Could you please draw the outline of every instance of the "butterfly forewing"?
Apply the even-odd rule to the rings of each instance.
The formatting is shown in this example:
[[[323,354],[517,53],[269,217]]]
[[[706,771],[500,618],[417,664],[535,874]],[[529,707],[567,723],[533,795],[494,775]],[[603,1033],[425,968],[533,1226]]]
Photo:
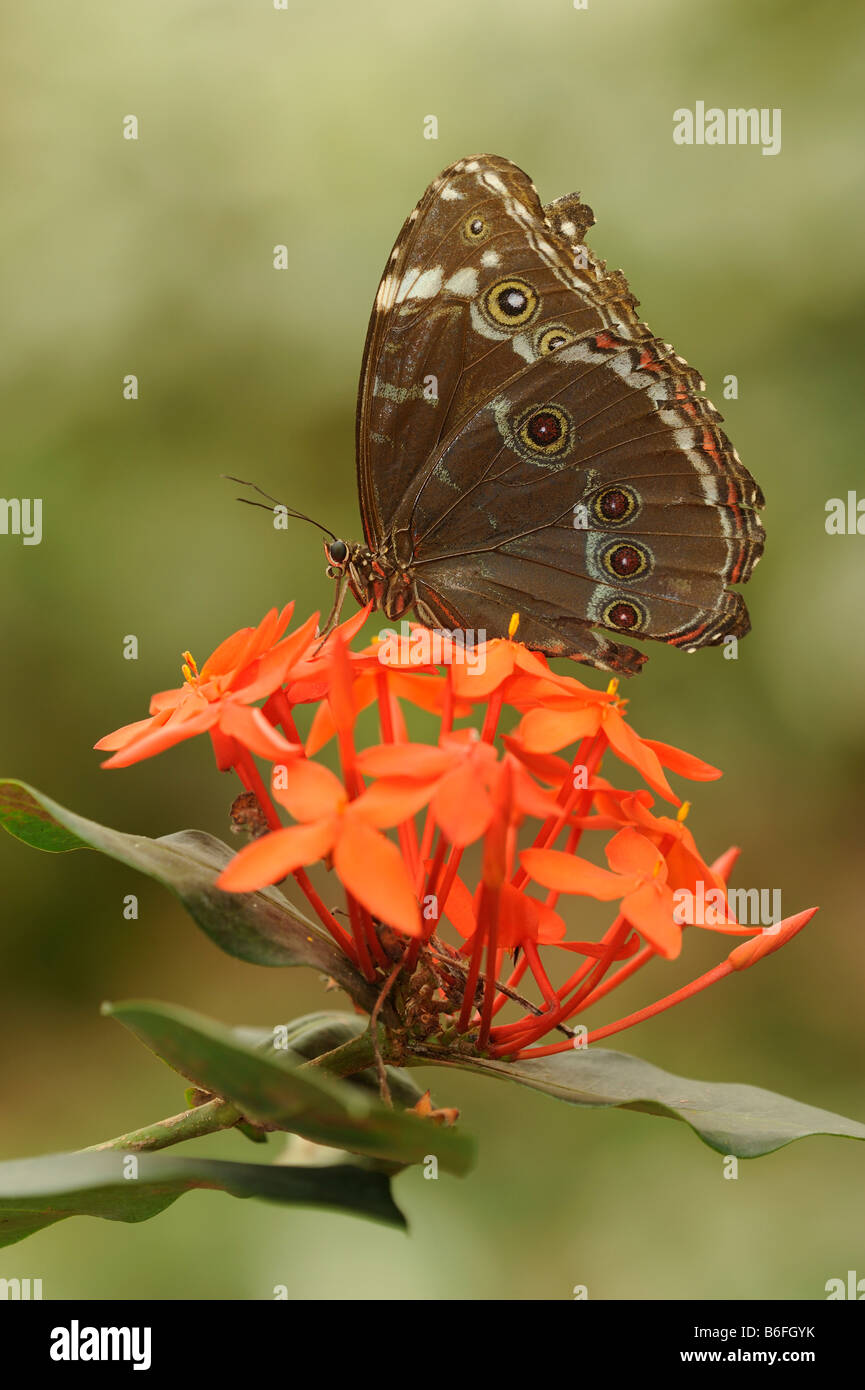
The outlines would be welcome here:
[[[592,627],[695,647],[748,631],[746,606],[726,585],[746,579],[762,548],[759,491],[718,425],[721,417],[702,396],[700,376],[639,320],[634,299],[621,272],[608,273],[580,241],[594,217],[574,194],[543,209],[529,178],[505,159],[481,156],[459,162],[433,183],[402,230],[382,280],[367,340],[359,413],[358,463],[367,545],[410,568],[423,609],[439,621],[503,636],[513,611],[521,612],[520,640],[551,654],[569,654],[610,669],[638,669],[639,654],[606,641]]]

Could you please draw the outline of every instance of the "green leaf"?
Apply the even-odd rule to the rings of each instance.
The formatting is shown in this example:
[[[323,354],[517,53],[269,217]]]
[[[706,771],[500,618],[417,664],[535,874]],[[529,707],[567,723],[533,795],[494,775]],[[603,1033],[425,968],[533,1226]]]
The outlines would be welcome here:
[[[251,1121],[296,1133],[316,1142],[396,1163],[417,1164],[433,1153],[444,1170],[463,1175],[472,1165],[475,1150],[470,1137],[455,1129],[436,1126],[428,1119],[388,1108],[372,1097],[318,1068],[292,1066],[292,1056],[275,1051],[268,1053],[239,1039],[233,1030],[193,1012],[148,1001],[135,1001],[103,1006],[103,1012],[119,1020],[175,1070],[198,1085],[232,1103]]]
[[[797,1139],[819,1134],[865,1139],[865,1124],[751,1085],[695,1081],[670,1074],[641,1059],[609,1050],[591,1047],[539,1058],[510,1062],[477,1058],[461,1060],[457,1065],[470,1070],[507,1079],[579,1106],[630,1109],[682,1120],[709,1146],[721,1153],[746,1158],[767,1154]]]
[[[273,1052],[279,1057],[296,1065],[332,1050],[358,1037],[368,1030],[369,1020],[364,1016],[334,1011],[321,1011],[294,1019],[280,1035],[280,1046],[276,1047],[274,1030],[249,1027],[236,1027],[231,1030],[238,1041],[260,1050]],[[401,1107],[412,1108],[425,1093],[404,1069],[387,1065],[385,1070],[392,1099]],[[362,1086],[378,1095],[379,1091],[378,1075],[373,1067],[345,1078],[349,1084]]]
[[[224,1191],[238,1198],[254,1197],[282,1204],[323,1207],[405,1228],[405,1219],[393,1201],[387,1176],[354,1163],[309,1167],[255,1164],[147,1153],[132,1156],[119,1151],[102,1153],[65,1153],[0,1163],[0,1246],[10,1245],[37,1231],[75,1214],[133,1223],[146,1220],[167,1209],[182,1193],[198,1188]],[[123,1170],[132,1157],[137,1165],[137,1176],[128,1178]]]
[[[310,966],[331,976],[361,1003],[373,1004],[375,995],[323,929],[300,912],[276,887],[249,894],[225,893],[215,887],[215,877],[234,855],[229,847],[203,831],[189,830],[156,839],[114,831],[77,815],[21,782],[0,780],[0,822],[15,837],[36,848],[55,853],[91,847],[146,874],[173,892],[208,936],[226,953],[249,963],[266,966]]]

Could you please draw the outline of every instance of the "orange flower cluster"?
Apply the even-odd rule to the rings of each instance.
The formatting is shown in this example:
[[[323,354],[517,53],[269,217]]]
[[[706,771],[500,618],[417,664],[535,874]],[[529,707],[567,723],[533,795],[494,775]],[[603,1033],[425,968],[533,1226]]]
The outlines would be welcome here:
[[[121,728],[95,745],[112,753],[104,767],[125,767],[203,732],[209,733],[220,770],[234,769],[263,812],[262,832],[237,854],[217,880],[226,892],[249,892],[293,876],[333,938],[368,981],[393,971],[393,938],[403,942],[400,964],[411,974],[424,952],[442,965],[439,1014],[452,1013],[447,1025],[492,1057],[539,1056],[575,1046],[571,1022],[655,958],[676,959],[688,925],[748,938],[714,969],[636,1013],[585,1033],[579,1042],[598,1040],[664,1010],[783,945],[814,915],[814,908],[766,928],[741,927],[729,911],[710,926],[680,906],[712,891],[726,902],[726,883],[739,851],[706,864],[684,822],[688,811],[666,779],[668,771],[698,782],[718,778],[720,771],[672,746],[638,736],[627,720],[615,680],[602,692],[553,671],[545,659],[512,640],[489,641],[467,667],[457,643],[439,640],[440,665],[418,665],[414,648],[398,665],[379,642],[355,653],[349,646],[370,611],[365,609],[321,640],[315,615],[287,636],[293,605],[224,641],[200,669],[186,652],[182,687],[153,696],[150,718]],[[566,923],[556,909],[562,893],[618,903],[617,916],[600,940],[568,940]],[[319,861],[334,869],[345,891],[349,930],[324,906],[305,872]],[[433,745],[408,740],[404,711],[406,702],[438,717],[439,733]],[[646,786],[636,790],[617,789],[600,771],[608,753],[635,770]],[[574,952],[582,961],[564,982],[552,983],[541,950]],[[381,742],[358,750],[354,734],[359,711],[377,706]],[[577,853],[585,836],[606,835],[606,869]],[[331,739],[338,740],[340,777],[314,758]],[[315,707],[307,740],[298,734],[294,714],[301,704]],[[478,845],[476,884],[465,881],[464,852]],[[522,716],[514,729],[495,742],[505,707]],[[656,795],[679,810],[673,818],[653,811]],[[506,1024],[496,1019],[515,1001],[525,1010]],[[440,935],[446,921],[461,941],[457,949]],[[541,1047],[534,1044],[556,1030],[562,1039]],[[533,980],[538,1003],[519,993]],[[268,788],[255,759],[270,765]]]

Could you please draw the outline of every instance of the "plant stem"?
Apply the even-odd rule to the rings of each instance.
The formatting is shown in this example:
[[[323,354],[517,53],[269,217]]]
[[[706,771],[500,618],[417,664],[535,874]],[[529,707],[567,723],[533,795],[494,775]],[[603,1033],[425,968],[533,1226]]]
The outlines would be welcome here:
[[[302,1064],[299,1070],[320,1069],[337,1076],[348,1076],[364,1070],[376,1063],[376,1051],[371,1033],[368,1029],[356,1037],[330,1051],[310,1059]],[[384,1061],[388,1060],[386,1038],[382,1029],[379,1035],[379,1054]]]
[[[101,1143],[87,1147],[81,1152],[92,1152],[110,1150],[141,1151],[156,1150],[190,1139],[233,1127],[243,1117],[233,1104],[218,1097],[202,1105]]]
[[[228,1101],[217,1097],[201,1105],[106,1141],[85,1148],[80,1152],[115,1151],[137,1152],[161,1149],[184,1141],[231,1128],[244,1118],[241,1111]],[[318,1068],[338,1076],[346,1076],[365,1070],[376,1062],[376,1053],[372,1035],[367,1031],[348,1042],[304,1063],[300,1069]],[[381,1030],[379,1055],[387,1061],[386,1043]]]

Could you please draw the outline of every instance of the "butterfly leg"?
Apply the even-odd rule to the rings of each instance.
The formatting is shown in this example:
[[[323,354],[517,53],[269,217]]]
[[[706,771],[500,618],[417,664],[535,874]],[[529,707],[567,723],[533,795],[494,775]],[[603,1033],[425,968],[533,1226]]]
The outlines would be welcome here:
[[[341,611],[349,587],[349,574],[346,570],[340,573],[337,583],[334,601],[324,628],[319,628],[317,635],[325,639],[338,623]]]

